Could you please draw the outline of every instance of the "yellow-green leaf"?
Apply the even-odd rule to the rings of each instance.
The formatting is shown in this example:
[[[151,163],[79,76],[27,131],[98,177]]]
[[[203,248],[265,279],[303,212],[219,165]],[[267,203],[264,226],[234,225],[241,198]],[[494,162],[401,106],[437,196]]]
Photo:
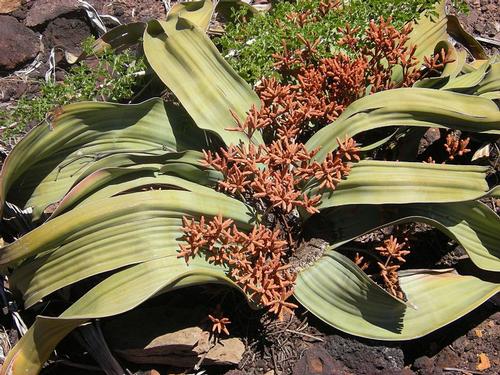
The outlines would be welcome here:
[[[414,162],[396,162],[364,160],[354,164],[349,175],[339,183],[334,191],[324,193],[318,209],[323,209],[336,206],[357,204],[420,203],[456,202],[476,199],[485,195],[489,189],[485,179],[487,167],[438,164],[430,164]],[[310,192],[314,193],[318,190],[313,185]]]
[[[400,285],[408,299],[408,304],[404,304],[388,294],[377,285],[349,259],[334,250],[329,250],[315,264],[299,273],[294,293],[299,302],[320,319],[340,330],[358,336],[381,340],[409,340],[423,336],[461,317],[481,304],[500,290],[499,285],[470,276],[461,276],[449,270],[420,270],[400,272]]]
[[[334,248],[338,247],[347,242],[359,236],[385,226],[409,222],[422,222],[435,227],[458,242],[465,250],[476,265],[484,270],[500,272],[500,218],[484,204],[474,201],[455,203],[384,205],[358,205],[344,206],[328,209],[321,213],[321,226],[316,225],[310,230],[327,233]]]
[[[361,98],[351,104],[334,122],[315,133],[305,145],[311,150],[321,146],[321,148],[315,158],[322,161],[330,151],[337,149],[337,137],[343,139],[347,136],[351,137],[366,131],[389,126],[433,127],[448,128],[487,134],[500,134],[500,112],[496,104],[491,100],[475,96],[447,91],[422,88],[404,88],[385,91]]]
[[[203,129],[209,130],[220,136],[226,144],[237,144],[241,141],[249,142],[248,138],[241,132],[225,130],[236,126],[236,122],[232,115],[231,110],[242,122],[246,118],[246,114],[253,105],[260,106],[260,100],[247,83],[239,76],[223,58],[205,33],[186,19],[173,17],[166,21],[153,21],[149,23],[144,36],[144,50],[149,63],[164,83],[176,96],[198,126]],[[256,133],[252,139],[256,142],[262,142],[261,136]]]
[[[33,215],[36,220],[46,207],[60,200],[78,179],[92,169],[94,164],[99,162],[101,166],[114,166],[102,161],[106,158],[125,153],[138,153],[144,155],[161,155],[168,151],[173,152],[206,147],[206,139],[202,131],[196,128],[185,112],[180,108],[170,104],[166,104],[160,99],[152,99],[140,104],[128,105],[92,102],[82,102],[64,106],[50,124],[44,122],[35,128],[19,142],[4,163],[0,178],[0,207],[6,200],[21,207],[34,207]]]
[[[0,249],[0,264],[7,265],[33,255],[14,270],[11,276],[12,286],[23,295],[26,306],[31,306],[45,296],[54,291],[90,276],[136,263],[164,257],[176,257],[182,235],[182,216],[215,216],[219,213],[224,217],[233,219],[241,229],[249,229],[252,217],[243,203],[201,186],[198,192],[173,190],[138,192],[90,202],[52,219],[10,244]],[[210,190],[204,193],[201,189]]]
[[[8,354],[0,371],[0,375],[37,375],[44,363],[61,340],[74,329],[90,319],[99,318],[115,315],[128,311],[155,295],[179,288],[193,285],[211,283],[224,283],[230,285],[234,285],[225,275],[223,269],[208,264],[201,259],[193,260],[188,267],[183,260],[170,257],[158,259],[143,263],[121,271],[109,277],[93,288],[77,301],[58,318],[52,317],[38,316],[35,322],[28,331]]]

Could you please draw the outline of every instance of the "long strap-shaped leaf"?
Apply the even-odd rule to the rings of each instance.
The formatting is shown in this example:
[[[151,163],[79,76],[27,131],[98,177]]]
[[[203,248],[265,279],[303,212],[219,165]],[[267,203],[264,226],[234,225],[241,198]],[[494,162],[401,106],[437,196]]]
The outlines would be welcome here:
[[[192,261],[188,267],[182,260],[171,258],[163,258],[140,264],[112,275],[88,292],[76,302],[58,318],[38,316],[35,322],[17,344],[9,353],[0,371],[0,375],[34,375],[38,374],[43,364],[48,358],[58,343],[69,333],[81,324],[91,319],[116,315],[130,310],[155,295],[179,288],[193,285],[209,283],[225,283],[229,285],[233,285],[221,268],[206,264],[200,259]]]
[[[423,64],[424,57],[430,57],[432,53],[438,53],[441,51],[442,43],[447,43],[450,36],[467,48],[476,59],[488,59],[487,55],[481,45],[469,34],[462,28],[457,18],[452,15],[446,15],[445,1],[441,0],[436,4],[433,12],[429,11],[424,11],[419,18],[414,22],[413,29],[406,44],[408,46],[415,46],[416,48],[414,56]],[[402,81],[402,73],[400,68],[392,77],[397,82]],[[454,47],[450,47],[453,49],[449,59],[456,59],[456,52]],[[455,61],[446,65],[456,65]],[[442,72],[445,75],[449,72]],[[450,52],[446,47],[446,52]]]
[[[435,7],[434,12],[426,11],[414,23],[412,32],[410,33],[407,45],[413,45],[417,47],[414,56],[422,63],[424,57],[429,56],[433,53],[436,45],[441,41],[445,41],[448,39],[447,26],[448,21],[446,17],[445,6],[445,1],[441,0]]]
[[[220,213],[234,220],[241,225],[247,225],[252,218],[246,206],[241,202],[216,192],[210,194],[194,193],[187,191],[170,190],[166,191],[152,191],[133,193],[110,198],[104,202],[100,200],[87,204],[56,217],[30,232],[14,242],[0,249],[0,264],[7,265],[31,255],[57,247],[65,240],[74,239],[84,234],[91,235],[93,231],[108,227],[108,221],[112,221],[116,225],[127,222],[125,216],[135,215],[146,218],[150,215],[160,215],[162,210],[169,212],[177,212],[176,217],[204,214],[208,216],[215,216]]]
[[[445,85],[440,89],[444,90],[448,90],[458,92],[466,92],[471,91],[473,92],[475,87],[481,83],[484,79],[487,71],[490,67],[490,62],[486,60],[482,64],[479,68],[471,72],[460,75],[452,79]]]
[[[450,237],[456,240],[466,251],[474,263],[479,267],[486,270],[500,272],[500,218],[484,204],[474,201],[469,202],[432,204],[378,205],[365,205],[345,206],[328,209],[320,214],[324,221],[320,230],[325,231],[331,236],[333,248],[337,247],[359,236],[384,226],[410,222],[423,222],[437,228]]]
[[[435,272],[402,273],[401,283],[410,300],[419,310],[412,310],[383,291],[362,273],[350,260],[335,252],[329,252],[313,266],[300,273],[295,291],[296,297],[317,316],[340,329],[360,336],[391,340],[403,340],[421,336],[461,316],[498,291],[499,287],[469,276],[459,276],[448,273]],[[151,296],[178,287],[216,281],[230,282],[222,276],[221,271],[197,268],[193,262],[190,267],[191,276],[179,282],[175,281],[188,276],[185,265],[171,264],[171,257],[144,263],[113,275],[90,291],[58,318],[40,317],[21,340],[9,353],[0,374],[37,374],[41,366],[61,339],[79,325],[90,319],[114,315],[130,310]]]
[[[2,206],[7,196],[10,202],[22,207],[34,206],[34,217],[38,217],[45,207],[61,199],[68,190],[84,171],[94,163],[110,155],[128,152],[140,152],[153,155],[163,154],[167,151],[178,151],[186,149],[200,149],[206,145],[203,133],[194,126],[184,110],[172,105],[165,105],[161,99],[153,99],[137,105],[126,105],[106,103],[87,102],[72,104],[64,107],[50,126],[42,124],[34,129],[15,147],[3,166],[0,182],[0,202]],[[10,190],[15,183],[16,189]]]
[[[435,127],[456,129],[487,134],[500,134],[500,111],[493,101],[485,98],[446,91],[422,88],[403,88],[380,92],[360,99],[352,103],[336,121],[317,132],[305,145],[310,149],[321,148],[316,156],[317,160],[323,160],[329,152],[338,148],[336,138],[352,137],[362,132],[384,127],[395,126]]]
[[[252,105],[260,106],[259,98],[246,82],[240,77],[223,58],[210,40],[203,31],[186,19],[178,17],[171,17],[166,21],[150,21],[144,35],[144,49],[148,61],[161,79],[176,96],[194,120],[198,127],[215,132],[227,144],[237,144],[241,141],[248,142],[248,138],[242,132],[228,131],[227,129],[235,126],[235,119],[231,116],[231,111],[243,121]],[[256,133],[253,138],[255,142],[262,142],[261,136]]]
[[[181,152],[167,152],[159,155],[146,152],[124,152],[116,154],[112,154],[96,161],[83,169],[74,183],[76,185],[95,172],[104,169],[117,167],[137,168],[141,169],[146,167],[150,167],[155,170],[164,168],[168,169],[168,165],[173,163],[182,164],[190,164],[200,169],[203,154],[198,151],[189,150]],[[199,182],[195,180],[193,182]]]
[[[422,79],[414,83],[413,87],[430,88],[438,89],[442,87],[461,73],[467,58],[467,50],[462,50],[458,51],[449,41],[440,41],[436,46],[434,52],[436,54],[440,54],[444,50],[450,61],[445,65],[440,76]]]
[[[116,51],[119,51],[137,44],[143,36],[147,25],[145,22],[137,22],[117,26],[96,40],[93,46],[93,52],[98,53],[110,48]],[[203,30],[207,30],[213,11],[213,3],[209,0],[200,0],[202,1],[182,2],[177,3],[171,8],[168,17],[176,17],[180,16],[189,20]],[[80,61],[86,55],[82,54],[79,58]]]
[[[431,55],[434,51],[436,45],[440,42],[448,40],[448,35],[446,31],[447,25],[447,21],[445,11],[445,6],[444,1],[440,1],[435,7],[434,12],[426,11],[421,14],[418,20],[415,21],[413,25],[413,29],[409,36],[410,37],[406,44],[408,47],[415,46],[416,48],[414,56],[418,59],[419,63],[423,63],[423,58]],[[397,66],[393,71],[392,80],[398,83],[402,81],[403,76],[401,67]]]
[[[106,33],[94,42],[92,48],[94,53],[99,53],[108,49],[112,49],[118,52],[134,45],[138,43],[142,37],[147,24],[143,22],[136,22],[134,23],[130,23],[117,26]],[[83,53],[77,60],[81,60],[87,56]]]
[[[189,164],[175,163],[163,165],[163,169],[173,173],[181,174],[185,171],[191,178],[196,180],[196,183],[187,180],[179,177],[164,174],[159,172],[160,168],[155,168],[151,166],[139,166],[132,168],[111,168],[101,169],[91,174],[73,187],[58,204],[49,219],[69,210],[91,201],[108,198],[128,190],[146,189],[154,185],[158,189],[162,189],[166,190],[171,189],[185,190],[207,194],[214,193],[214,200],[219,196],[214,191],[199,184],[200,181],[207,183],[211,182],[215,184],[217,180],[217,172],[209,170],[202,170]],[[186,167],[187,169],[180,171],[181,167]]]
[[[240,202],[213,191],[207,194],[199,190],[195,192],[168,190],[133,193],[106,199],[97,200],[72,210],[45,223],[41,226],[0,250],[0,264],[7,264],[30,255],[41,254],[35,258],[31,258],[15,269],[11,277],[13,288],[22,293],[27,308],[50,293],[87,277],[136,263],[163,257],[177,257],[182,235],[182,216],[213,216],[220,214],[224,217],[231,218],[243,229],[248,229],[251,218],[245,205]]]
[[[485,60],[488,59],[488,56],[481,44],[470,34],[465,31],[461,25],[457,17],[453,15],[447,15],[447,31],[449,35],[467,49],[472,55],[476,59],[481,59]]]
[[[489,93],[500,91],[500,62],[491,65],[485,77],[476,88],[475,94],[479,95],[483,95]]]
[[[423,336],[459,318],[478,306],[500,290],[497,284],[486,282],[471,276],[462,276],[447,270],[436,271],[430,270],[404,271],[400,273],[400,284],[407,297],[410,306],[407,306],[394,298],[384,291],[363,273],[354,263],[340,253],[330,250],[321,259],[298,275],[294,295],[310,311],[325,322],[341,330],[358,336],[381,340],[408,340]]]
[[[324,193],[319,208],[323,209],[336,206],[360,204],[421,203],[454,202],[472,200],[482,197],[488,190],[488,185],[485,180],[487,167],[419,163],[413,162],[396,162],[363,160],[354,164],[348,177],[339,183],[334,191]],[[311,192],[315,192],[315,187]]]
[[[217,11],[218,15],[231,16],[231,11],[242,7],[248,11],[250,15],[257,12],[257,9],[245,2],[240,0],[219,0],[215,1],[215,7],[213,1],[209,0],[196,0],[198,1],[178,2],[173,6],[168,14],[167,20],[175,17],[179,17],[187,19],[203,31],[207,31],[210,25],[211,19],[215,10]]]
[[[79,239],[63,245],[58,249],[43,254],[17,267],[9,278],[11,290],[22,295],[25,308],[29,308],[50,294],[56,291],[92,276],[119,269],[128,266],[156,259],[169,257],[176,258],[179,250],[179,242],[183,235],[180,229],[182,225],[182,218],[169,218],[167,211],[165,217],[144,219],[138,220],[128,216],[130,222],[104,229],[99,229],[95,235],[86,235]]]

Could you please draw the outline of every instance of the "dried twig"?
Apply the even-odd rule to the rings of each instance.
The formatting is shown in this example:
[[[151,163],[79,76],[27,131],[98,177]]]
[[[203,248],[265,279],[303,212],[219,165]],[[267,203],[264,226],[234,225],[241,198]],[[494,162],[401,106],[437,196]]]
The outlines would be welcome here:
[[[274,349],[275,348],[271,347],[272,360],[275,374],[277,375],[279,374],[278,369],[276,358],[275,351],[274,353]]]
[[[451,371],[460,372],[466,374],[483,374],[483,372],[476,371],[465,369],[456,368],[452,367],[444,367],[446,368],[442,368],[442,370],[447,371]]]
[[[322,338],[315,336],[302,332],[289,329],[286,329],[287,332],[293,333],[299,335],[300,335],[314,339],[321,342],[325,342],[324,341]]]
[[[475,37],[476,40],[480,42],[488,44],[493,45],[500,47],[500,41],[499,41],[495,39],[480,37]]]

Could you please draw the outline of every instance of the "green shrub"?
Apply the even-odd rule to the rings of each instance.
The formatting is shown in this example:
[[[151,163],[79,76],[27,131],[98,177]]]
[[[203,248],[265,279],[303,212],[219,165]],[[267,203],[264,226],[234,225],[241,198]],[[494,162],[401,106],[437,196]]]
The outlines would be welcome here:
[[[93,37],[89,37],[82,45],[84,51],[90,58],[96,61],[91,63],[79,62],[72,67],[61,82],[40,82],[40,92],[36,97],[22,96],[14,108],[0,110],[0,126],[6,128],[2,134],[2,140],[5,141],[22,133],[29,127],[46,119],[49,113],[58,107],[71,102],[88,100],[109,101],[119,102],[129,98],[133,95],[133,89],[141,83],[141,77],[145,67],[142,57],[137,57],[131,51],[127,50],[122,53],[117,54],[110,50],[98,55],[92,54]]]
[[[392,17],[394,26],[399,27],[419,16],[420,12],[431,9],[436,1],[430,0],[352,0],[349,5],[328,12],[325,16],[321,15],[318,8],[322,0],[296,0],[276,3],[271,11],[254,17],[248,18],[246,14],[247,10],[243,8],[232,14],[232,20],[227,25],[225,34],[215,40],[217,46],[236,71],[248,82],[255,82],[263,76],[274,75],[272,54],[283,52],[282,41],[286,40],[288,48],[293,50],[302,46],[295,35],[300,34],[306,39],[312,41],[319,37],[322,41],[318,47],[320,57],[328,56],[337,49],[336,42],[340,35],[336,28],[344,27],[347,21],[353,28],[360,26],[363,30],[370,20],[381,16],[385,18]],[[311,12],[311,18],[316,16],[317,20],[311,20],[301,27],[286,17],[294,12],[301,14]],[[464,11],[463,1],[459,0],[454,2]]]

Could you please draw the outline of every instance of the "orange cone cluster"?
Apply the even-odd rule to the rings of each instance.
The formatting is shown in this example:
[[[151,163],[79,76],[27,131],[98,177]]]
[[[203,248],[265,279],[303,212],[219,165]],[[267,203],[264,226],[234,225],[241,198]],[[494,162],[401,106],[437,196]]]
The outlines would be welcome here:
[[[447,151],[449,160],[454,160],[458,156],[462,156],[471,151],[467,146],[469,145],[470,138],[468,137],[461,139],[454,133],[449,133],[446,138],[446,142],[444,145],[446,151]]]
[[[202,217],[197,220],[184,217],[183,229],[186,243],[182,245],[179,257],[184,257],[186,261],[202,253],[208,261],[227,267],[229,276],[246,292],[255,303],[265,306],[281,319],[296,306],[286,300],[292,295],[295,276],[288,270],[287,259],[294,247],[297,229],[292,217],[297,210],[315,214],[323,192],[334,190],[340,181],[348,176],[351,168],[350,164],[359,160],[359,149],[352,138],[337,139],[339,147],[320,162],[313,160],[319,149],[307,150],[304,143],[315,131],[336,119],[349,104],[368,93],[411,85],[421,77],[414,54],[416,48],[406,46],[412,26],[407,26],[400,32],[381,18],[378,23],[372,21],[362,37],[357,37],[358,31],[346,26],[340,43],[353,51],[352,55],[341,53],[329,58],[317,59],[317,49],[322,40],[309,41],[298,35],[303,45],[300,50],[289,51],[284,41],[282,55],[275,55],[275,67],[284,79],[263,78],[256,88],[261,101],[260,107],[253,106],[242,120],[234,112],[235,126],[226,130],[243,132],[251,140],[257,131],[267,143],[258,145],[252,143],[231,145],[216,152],[204,151],[204,166],[220,171],[223,177],[218,183],[218,189],[252,206],[260,213],[261,221],[248,233],[240,231],[232,220],[217,216],[210,220]],[[380,264],[382,279],[391,293],[398,295],[396,272],[400,265],[394,264],[405,251],[392,237],[378,251],[392,253],[388,257],[390,263]],[[319,189],[312,193],[304,193],[304,185],[314,179]],[[339,5],[337,1],[324,1],[321,12],[327,12]],[[403,79],[397,85],[391,78],[395,67],[401,70]],[[294,22],[305,23],[310,15],[289,14]],[[438,67],[444,55],[425,62],[432,68]],[[213,320],[218,332],[225,331],[223,322]]]
[[[193,219],[183,218],[183,228],[186,243],[181,245],[179,256],[184,257],[186,261],[203,251],[207,260],[212,263],[225,266],[229,269],[229,275],[249,296],[256,303],[266,307],[282,319],[285,313],[289,312],[297,306],[286,301],[292,294],[295,275],[289,272],[283,258],[287,247],[287,242],[281,239],[280,229],[269,229],[262,225],[256,225],[248,234],[238,230],[232,219],[224,219],[219,215],[208,221],[202,216],[198,223]]]
[[[403,258],[410,253],[406,242],[399,243],[397,238],[391,235],[388,239],[385,240],[381,246],[376,247],[376,251],[385,258],[385,262],[376,262],[380,269],[380,273],[379,273],[388,292],[400,299],[404,299],[404,295],[399,285],[399,279],[397,271],[398,271],[402,263],[407,261]]]
[[[359,150],[353,140],[349,138],[344,141],[338,140],[339,148],[328,156],[322,164],[312,159],[318,150],[308,151],[302,143],[296,143],[284,137],[273,142],[269,145],[248,145],[230,146],[215,153],[204,151],[204,164],[222,172],[223,180],[219,182],[219,189],[236,197],[241,197],[246,201],[259,201],[260,206],[278,208],[284,213],[289,213],[301,207],[311,214],[318,212],[316,206],[322,198],[320,194],[309,196],[301,190],[304,183],[314,177],[319,183],[321,189],[334,190],[337,184],[348,175],[351,167],[347,162],[359,160],[358,154]]]
[[[373,19],[362,37],[357,37],[359,28],[351,29],[349,25],[339,31],[343,35],[338,44],[352,50],[353,54],[340,53],[329,58],[317,59],[317,46],[323,42],[319,39],[312,42],[304,39],[299,33],[298,38],[304,47],[290,52],[284,40],[282,53],[273,55],[276,61],[274,65],[285,79],[281,83],[275,78],[264,78],[256,88],[261,98],[262,103],[259,117],[263,128],[270,128],[272,135],[290,137],[306,138],[319,128],[335,120],[349,104],[367,94],[398,87],[408,87],[421,78],[423,73],[418,69],[418,59],[414,56],[416,48],[407,46],[412,26],[407,24],[400,32],[387,20],[380,18],[377,24]],[[437,70],[442,63],[440,55],[433,59],[426,60],[430,68]],[[397,83],[391,79],[396,68],[402,72],[402,81]]]
[[[467,147],[469,147],[470,137],[462,138],[455,132],[452,131],[447,134],[445,141],[443,145],[446,152],[448,154],[446,159],[442,161],[442,164],[446,164],[447,162],[451,162],[457,158],[463,156],[472,151]],[[435,164],[437,162],[430,156],[422,162],[427,163]]]

